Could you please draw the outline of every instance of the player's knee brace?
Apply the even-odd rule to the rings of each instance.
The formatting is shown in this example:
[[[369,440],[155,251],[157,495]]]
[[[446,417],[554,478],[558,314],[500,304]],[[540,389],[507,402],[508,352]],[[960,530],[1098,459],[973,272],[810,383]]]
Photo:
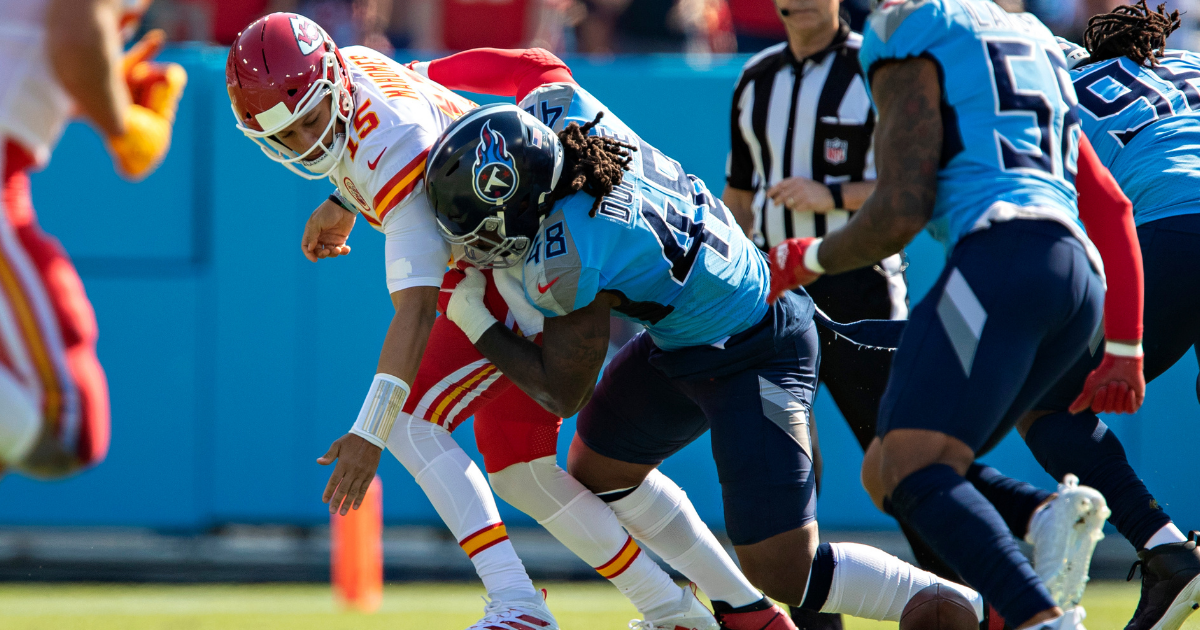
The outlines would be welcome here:
[[[549,456],[522,463],[511,465],[500,471],[488,475],[494,492],[507,502],[541,523],[553,518],[582,494],[590,494],[583,486],[556,463],[555,457]]]
[[[397,418],[388,439],[388,449],[419,483],[421,477],[435,460],[452,453],[466,455],[447,430],[433,423],[402,413]]]
[[[413,476],[453,534],[460,541],[487,526],[501,522],[491,490],[481,471],[444,428],[406,414],[399,414],[388,439],[388,449]]]

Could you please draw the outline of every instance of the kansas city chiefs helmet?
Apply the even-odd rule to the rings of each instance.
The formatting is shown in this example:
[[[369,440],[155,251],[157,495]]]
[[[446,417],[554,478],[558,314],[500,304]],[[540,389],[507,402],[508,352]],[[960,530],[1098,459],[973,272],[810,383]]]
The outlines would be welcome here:
[[[238,129],[257,143],[266,155],[306,179],[322,179],[342,157],[346,147],[345,131],[353,113],[352,85],[337,47],[325,31],[306,17],[291,13],[272,13],[253,22],[240,33],[230,49],[226,67],[227,88]],[[302,153],[295,153],[273,137],[318,107],[326,96],[331,96],[329,124],[318,141]]]

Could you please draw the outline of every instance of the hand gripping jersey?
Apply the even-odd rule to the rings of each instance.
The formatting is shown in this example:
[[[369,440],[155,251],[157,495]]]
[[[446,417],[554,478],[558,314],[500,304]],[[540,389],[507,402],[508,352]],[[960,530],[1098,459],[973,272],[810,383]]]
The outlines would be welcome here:
[[[1080,67],[1071,73],[1077,94],[1083,128],[1101,160],[1109,169],[1133,204],[1135,221],[1139,225],[1158,219],[1185,214],[1200,213],[1200,56],[1190,52],[1171,50],[1154,66],[1140,66],[1128,58],[1122,57]]]
[[[890,0],[872,14],[859,58],[869,77],[885,62],[921,57],[933,60],[939,67],[943,95],[942,110],[944,138],[935,207],[928,231],[949,249],[968,232],[986,227],[993,221],[1022,217],[1049,218],[1065,224],[1088,248],[1098,269],[1102,268],[1079,222],[1074,184],[1080,130],[1066,60],[1050,32],[1030,14],[1009,14],[988,0]]]
[[[416,286],[440,286],[449,254],[447,246],[438,233],[435,220],[422,189],[426,158],[431,145],[452,121],[474,107],[473,103],[369,48],[353,46],[341,49],[355,92],[355,109],[342,161],[331,170],[329,176],[344,201],[358,209],[370,225],[386,235],[385,252],[389,293]]]
[[[543,223],[523,265],[525,295],[548,317],[564,315],[591,304],[600,290],[618,295],[623,303],[614,310],[620,317],[646,326],[656,345],[665,350],[718,343],[760,321],[765,316],[769,279],[766,259],[742,233],[723,204],[711,195],[701,180],[685,172],[681,165],[645,142],[585,90],[575,85],[560,83],[543,86],[527,95],[519,105],[558,132],[570,122],[588,123],[602,110],[605,117],[592,132],[607,135],[638,147],[630,168],[617,188],[602,200],[596,217],[587,216],[596,198],[581,192],[557,202]]]

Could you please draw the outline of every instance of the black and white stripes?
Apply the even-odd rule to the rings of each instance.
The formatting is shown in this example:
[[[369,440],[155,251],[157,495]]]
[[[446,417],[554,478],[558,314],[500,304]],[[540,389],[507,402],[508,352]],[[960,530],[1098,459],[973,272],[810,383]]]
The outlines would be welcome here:
[[[756,244],[766,249],[791,236],[818,236],[847,222],[850,213],[838,209],[826,215],[791,211],[770,201],[765,191],[786,177],[803,177],[826,183],[869,180],[875,178],[872,142],[874,116],[858,59],[862,38],[844,24],[832,44],[823,51],[797,61],[785,42],[769,48],[752,57],[745,65],[735,90],[731,112],[731,151],[727,165],[727,183],[733,188],[755,192]]]

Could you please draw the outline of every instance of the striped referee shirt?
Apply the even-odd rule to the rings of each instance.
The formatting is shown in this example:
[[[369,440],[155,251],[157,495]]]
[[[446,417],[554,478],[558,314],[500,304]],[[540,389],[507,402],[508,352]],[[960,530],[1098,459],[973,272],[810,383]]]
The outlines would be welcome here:
[[[796,59],[786,42],[763,50],[745,64],[735,89],[731,111],[731,150],[727,163],[727,184],[734,189],[754,191],[755,243],[766,249],[790,237],[820,236],[846,223],[851,213],[839,209],[826,214],[792,211],[771,201],[765,193],[771,186],[788,177],[802,177],[825,183],[875,180],[872,134],[875,120],[858,56],[862,38],[843,21],[835,40],[825,49],[801,60]]]

